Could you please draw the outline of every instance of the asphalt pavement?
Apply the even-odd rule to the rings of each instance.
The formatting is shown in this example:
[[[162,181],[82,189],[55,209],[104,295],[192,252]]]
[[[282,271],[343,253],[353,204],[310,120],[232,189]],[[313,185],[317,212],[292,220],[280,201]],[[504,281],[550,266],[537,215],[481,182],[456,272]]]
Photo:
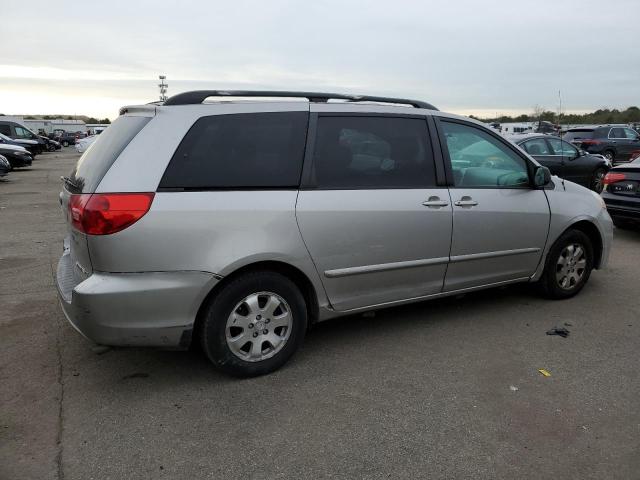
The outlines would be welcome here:
[[[320,324],[310,332],[302,349],[285,368],[269,376],[245,380],[230,379],[212,368],[201,353],[138,349],[99,349],[79,335],[65,320],[58,305],[53,278],[65,231],[58,202],[61,175],[68,174],[79,155],[70,148],[37,157],[31,169],[16,171],[0,182],[0,479],[274,479],[331,478],[335,479],[440,478],[625,479],[640,478],[640,231],[616,230],[610,265],[603,271],[595,271],[581,295],[566,301],[547,301],[526,284],[381,311],[374,316],[353,316]],[[545,335],[553,327],[565,327],[571,332],[567,338]]]

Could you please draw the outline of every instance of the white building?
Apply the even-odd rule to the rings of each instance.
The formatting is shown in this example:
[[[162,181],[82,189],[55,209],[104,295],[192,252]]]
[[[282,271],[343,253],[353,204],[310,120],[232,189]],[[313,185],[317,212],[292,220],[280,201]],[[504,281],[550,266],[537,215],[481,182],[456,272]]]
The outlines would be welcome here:
[[[50,119],[46,120],[42,119],[30,120],[23,120],[23,122],[27,127],[36,132],[43,130],[46,134],[51,133],[57,130],[63,130],[67,132],[86,132],[87,128],[84,121],[80,120],[70,120],[58,118],[59,119]]]
[[[501,133],[505,134],[526,133],[531,133],[535,131],[538,122],[507,122],[500,124]]]

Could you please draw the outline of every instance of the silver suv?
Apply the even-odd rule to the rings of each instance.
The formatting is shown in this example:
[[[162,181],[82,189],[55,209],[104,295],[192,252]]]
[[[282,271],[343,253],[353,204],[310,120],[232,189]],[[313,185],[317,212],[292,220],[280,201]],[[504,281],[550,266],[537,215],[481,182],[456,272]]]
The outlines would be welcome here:
[[[188,348],[196,339],[214,364],[230,374],[247,376],[267,373],[283,365],[299,347],[309,325],[333,317],[518,282],[535,282],[552,298],[567,298],[581,291],[592,270],[606,265],[612,238],[612,222],[598,194],[553,176],[526,153],[476,121],[440,112],[430,104],[412,100],[299,92],[244,92],[196,91],[174,96],[163,104],[122,108],[120,117],[89,147],[65,181],[60,200],[70,229],[56,275],[62,307],[71,324],[87,338],[104,345]]]

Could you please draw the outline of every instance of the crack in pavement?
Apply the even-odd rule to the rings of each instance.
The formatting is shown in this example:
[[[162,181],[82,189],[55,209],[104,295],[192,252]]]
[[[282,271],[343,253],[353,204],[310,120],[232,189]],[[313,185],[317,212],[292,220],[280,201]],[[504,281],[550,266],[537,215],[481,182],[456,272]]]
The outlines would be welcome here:
[[[56,336],[56,350],[58,365],[58,382],[60,390],[59,401],[57,433],[56,438],[56,443],[58,450],[56,457],[57,477],[58,480],[64,480],[63,461],[63,452],[64,448],[63,443],[64,413],[63,409],[64,395],[64,376],[62,348],[62,331],[63,323],[58,315],[56,318],[57,327]],[[51,276],[55,280],[56,273],[52,262],[50,261]],[[51,259],[52,249],[52,245],[49,249]]]

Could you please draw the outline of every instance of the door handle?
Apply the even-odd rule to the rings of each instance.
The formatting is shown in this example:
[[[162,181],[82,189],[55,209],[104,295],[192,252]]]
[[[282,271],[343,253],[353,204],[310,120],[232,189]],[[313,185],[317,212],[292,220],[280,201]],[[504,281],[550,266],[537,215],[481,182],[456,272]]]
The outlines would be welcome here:
[[[470,196],[463,196],[462,198],[454,203],[454,205],[464,207],[468,207],[477,206],[478,202],[473,200]]]
[[[422,202],[422,205],[428,207],[432,208],[437,207],[444,207],[448,205],[448,202],[442,200],[438,197],[436,196],[432,196],[426,201]]]

